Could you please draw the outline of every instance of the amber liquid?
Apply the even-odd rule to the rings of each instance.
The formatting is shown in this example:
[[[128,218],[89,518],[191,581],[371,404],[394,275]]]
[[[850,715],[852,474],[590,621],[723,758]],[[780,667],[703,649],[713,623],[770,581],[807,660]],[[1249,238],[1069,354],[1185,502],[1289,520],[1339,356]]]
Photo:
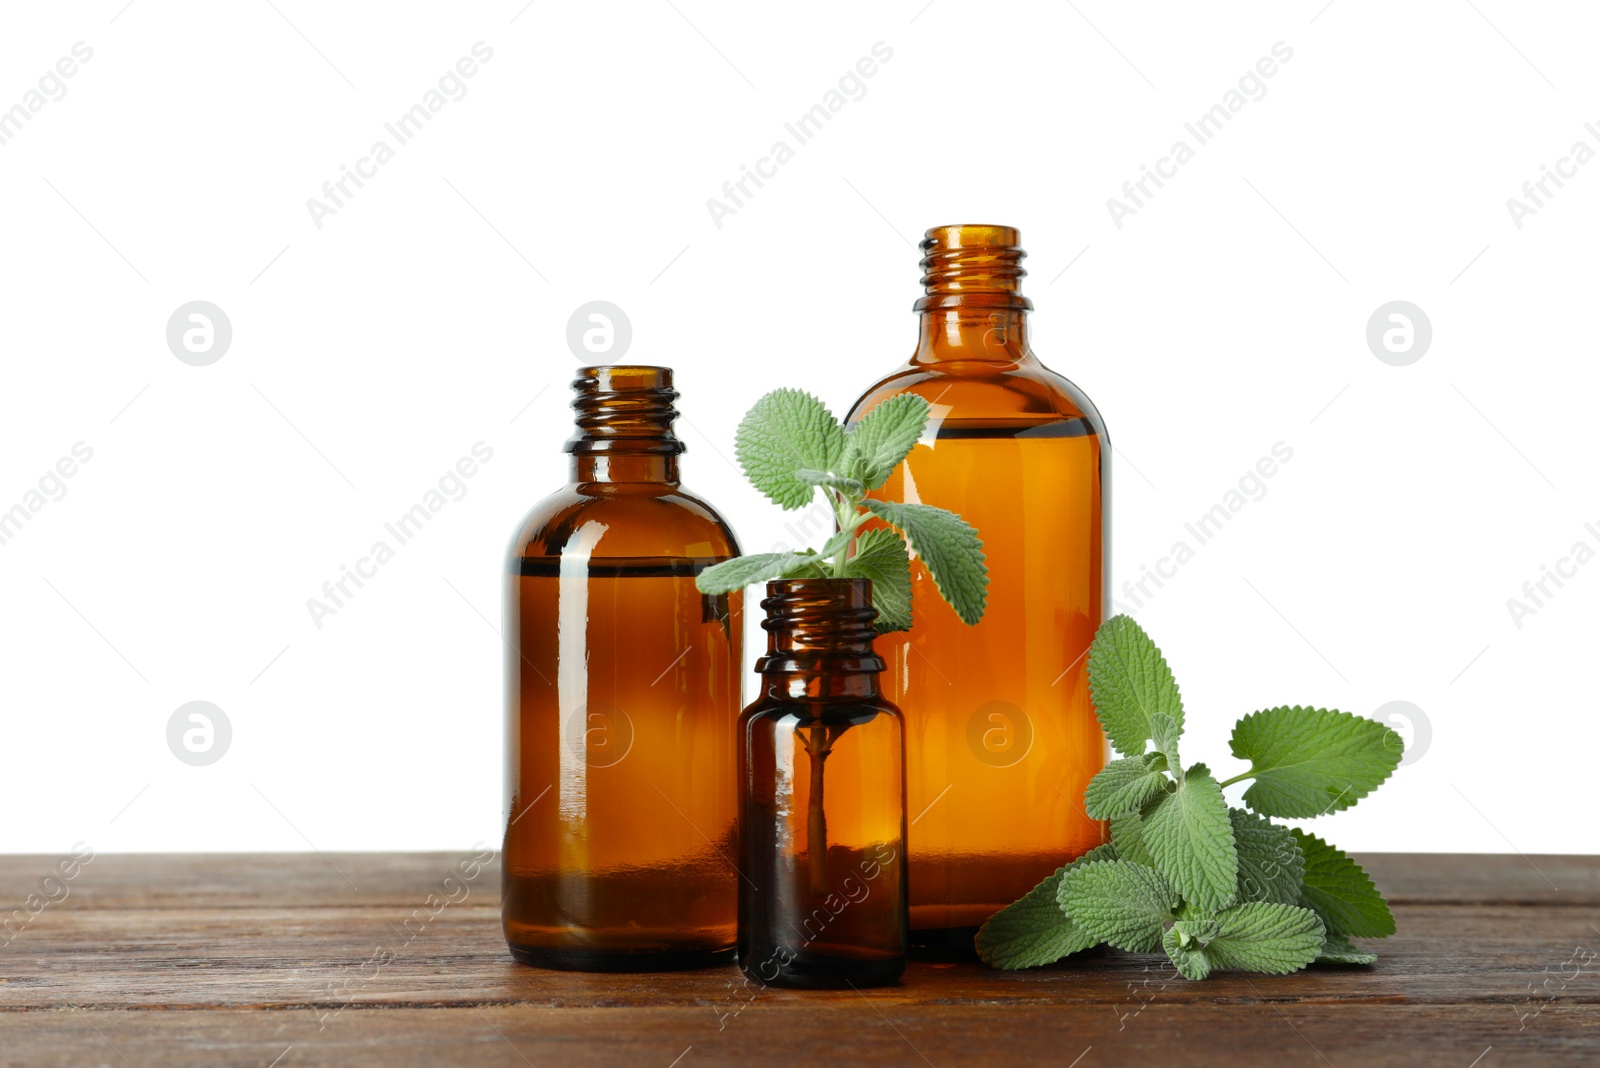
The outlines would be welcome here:
[[[905,918],[906,873],[902,847],[901,727],[897,716],[871,702],[862,705],[786,702],[770,698],[751,707],[741,720],[741,780],[747,783],[740,857],[746,881],[740,885],[739,963],[754,982],[787,987],[818,988],[876,985],[892,982],[904,972],[907,941]]]
[[[889,666],[880,679],[884,695],[901,709],[906,727],[910,920],[914,945],[966,955],[976,927],[1070,859],[1102,842],[1103,826],[1082,811],[1083,789],[1106,760],[1105,743],[1089,701],[1085,653],[1104,612],[1102,441],[1084,416],[1017,415],[1001,419],[943,418],[931,444],[919,444],[875,497],[928,504],[956,511],[977,528],[986,548],[990,584],[986,614],[976,626],[965,625],[939,596],[924,565],[912,561],[914,629],[882,636],[875,645]],[[914,391],[959,407],[963,382],[951,387],[936,378],[915,383]]]
[[[508,603],[516,607],[506,639],[522,655],[511,663],[516,685],[508,742],[513,756],[504,881],[506,934],[514,955],[526,963],[592,970],[682,967],[731,960],[735,941],[737,878],[733,866],[736,814],[734,729],[739,710],[741,596],[703,596],[693,577],[717,558],[586,559],[569,551],[566,556],[515,560]]]

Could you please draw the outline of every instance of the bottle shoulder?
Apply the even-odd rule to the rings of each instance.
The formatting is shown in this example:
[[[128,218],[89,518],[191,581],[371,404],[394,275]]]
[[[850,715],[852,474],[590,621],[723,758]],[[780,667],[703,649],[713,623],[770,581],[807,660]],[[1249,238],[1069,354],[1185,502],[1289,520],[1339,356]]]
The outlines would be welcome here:
[[[793,698],[774,691],[774,685],[763,677],[761,693],[740,714],[738,725],[741,732],[752,728],[769,729],[792,726],[792,720],[803,724],[815,721],[838,723],[843,726],[860,726],[878,720],[899,724],[903,723],[903,714],[900,709],[881,694]]]
[[[1024,428],[1060,422],[1078,422],[1086,432],[1105,437],[1107,432],[1104,420],[1086,393],[1074,383],[1030,356],[1025,362],[1010,364],[965,363],[949,370],[937,364],[909,364],[880,379],[855,402],[845,420],[851,426],[882,401],[903,393],[914,393],[928,400],[942,426],[987,426]]]
[[[718,560],[740,555],[739,545],[731,527],[709,503],[679,486],[663,486],[659,492],[639,492],[637,483],[621,489],[571,484],[540,500],[523,519],[511,541],[508,558],[559,557],[574,552],[595,559],[685,558]]]

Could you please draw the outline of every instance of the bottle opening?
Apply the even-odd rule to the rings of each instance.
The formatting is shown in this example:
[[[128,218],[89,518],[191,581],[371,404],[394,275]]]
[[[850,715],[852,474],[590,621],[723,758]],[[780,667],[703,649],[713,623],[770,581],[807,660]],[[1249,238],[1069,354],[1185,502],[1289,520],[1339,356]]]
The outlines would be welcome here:
[[[672,385],[673,375],[671,368],[646,365],[607,365],[581,368],[573,382],[576,431],[564,448],[569,453],[579,455],[619,452],[672,455],[684,452],[684,445],[675,435],[673,426],[677,413],[673,403],[679,395]]]
[[[925,295],[913,306],[918,310],[968,306],[1013,310],[1031,310],[1033,304],[1020,293],[1020,281],[1027,273],[1020,265],[1025,254],[1020,244],[1020,233],[1016,227],[984,224],[959,224],[934,227],[926,231],[921,247],[925,253],[921,262]]]
[[[757,670],[807,670],[825,659],[834,671],[875,673],[884,669],[884,663],[874,652],[876,610],[872,605],[872,585],[869,579],[778,579],[767,583],[767,597],[760,602],[767,615],[761,625],[768,633],[768,653],[756,665]]]

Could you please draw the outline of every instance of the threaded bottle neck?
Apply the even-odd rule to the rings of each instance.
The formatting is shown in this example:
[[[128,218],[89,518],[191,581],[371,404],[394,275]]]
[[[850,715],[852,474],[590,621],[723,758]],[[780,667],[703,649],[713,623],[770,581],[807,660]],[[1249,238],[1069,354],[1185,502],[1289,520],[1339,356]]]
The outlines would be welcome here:
[[[767,597],[760,602],[767,615],[762,624],[768,635],[768,652],[756,663],[756,670],[767,675],[803,676],[811,681],[824,677],[855,676],[859,681],[852,688],[852,693],[876,693],[876,675],[886,667],[873,648],[877,611],[872,605],[872,583],[865,579],[811,579],[778,580],[767,583]]]
[[[685,444],[676,437],[673,426],[677,413],[673,403],[679,395],[672,385],[673,372],[670,368],[636,365],[582,367],[571,384],[574,391],[575,431],[563,449],[573,456],[574,480],[581,482],[677,482],[677,456],[685,450]]]
[[[620,365],[582,368],[573,382],[576,430],[564,450],[575,455],[624,452],[676,455],[684,451],[684,444],[675,436],[673,425],[677,413],[673,403],[680,394],[672,387],[672,370],[667,367]]]
[[[925,253],[921,262],[925,295],[913,305],[917,311],[965,307],[1004,310],[1026,311],[1032,308],[1031,302],[1020,292],[1020,280],[1028,273],[1020,266],[1025,254],[1021,246],[1019,230],[1010,226],[964,224],[935,227],[926,231],[921,247]]]

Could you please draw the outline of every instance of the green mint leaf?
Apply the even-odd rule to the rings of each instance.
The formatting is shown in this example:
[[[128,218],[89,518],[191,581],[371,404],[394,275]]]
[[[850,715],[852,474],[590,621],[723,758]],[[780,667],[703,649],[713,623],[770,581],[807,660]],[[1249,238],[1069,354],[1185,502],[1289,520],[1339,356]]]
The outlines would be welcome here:
[[[881,528],[861,532],[856,538],[854,554],[844,561],[841,577],[870,579],[873,584],[873,603],[879,614],[875,622],[876,629],[880,633],[910,629],[912,624],[909,561],[905,543],[897,532],[890,529]]]
[[[1167,715],[1181,726],[1184,714],[1177,684],[1158,648],[1139,625],[1127,615],[1116,615],[1102,624],[1097,631],[1089,656],[1090,691],[1100,722],[1112,745],[1126,756],[1142,756],[1152,733],[1149,717],[1159,712]]]
[[[1178,893],[1159,872],[1152,868],[1123,860],[1092,862],[1068,871],[1061,880],[1058,897],[1062,911],[1097,942],[1105,942],[1131,952],[1150,952],[1160,946],[1164,924],[1173,919],[1178,903]]]
[[[1288,828],[1275,825],[1265,818],[1239,808],[1230,808],[1229,813],[1239,860],[1238,899],[1242,902],[1270,902],[1296,906],[1299,902],[1305,862],[1295,838]]]
[[[1097,944],[1097,940],[1077,926],[1060,908],[1058,902],[1059,885],[1066,872],[1084,864],[1115,858],[1115,852],[1110,845],[1101,845],[1047,877],[1025,896],[993,916],[979,929],[974,945],[981,959],[992,966],[1011,970],[1047,964]]]
[[[1313,961],[1322,949],[1325,934],[1322,922],[1312,910],[1271,902],[1250,902],[1237,905],[1216,914],[1217,930],[1205,943],[1204,952],[1213,967],[1237,969],[1272,974],[1283,974],[1299,970]]]
[[[974,528],[955,514],[932,506],[869,499],[861,503],[874,515],[897,528],[904,534],[909,547],[925,564],[940,593],[965,623],[974,624],[983,616],[986,604],[988,577],[982,545]]]
[[[1164,794],[1143,816],[1144,839],[1158,869],[1169,879],[1186,900],[1206,909],[1222,909],[1236,898],[1239,864],[1227,803],[1218,784],[1203,764],[1192,766],[1178,782],[1176,791]]]
[[[1165,713],[1158,712],[1151,715],[1149,720],[1152,736],[1152,741],[1157,751],[1166,757],[1167,767],[1177,773],[1182,766],[1179,757],[1178,741],[1182,732],[1182,725]]]
[[[802,508],[815,497],[815,486],[797,476],[801,469],[825,472],[837,469],[842,454],[844,434],[835,417],[820,400],[798,389],[779,389],[762,396],[740,422],[736,435],[736,456],[751,483],[785,509]]]
[[[870,490],[880,487],[909,453],[923,433],[930,409],[928,402],[916,394],[901,394],[882,401],[863,417],[846,435],[842,470],[849,476],[859,480]]]
[[[742,589],[751,584],[784,577],[794,577],[816,567],[820,558],[813,553],[800,553],[787,552],[748,555],[734,558],[707,567],[696,576],[696,587],[701,593],[710,594],[726,593]]]
[[[1163,771],[1151,768],[1151,754],[1145,757],[1132,757],[1112,761],[1093,777],[1085,790],[1085,813],[1093,819],[1109,819],[1130,811],[1137,811],[1166,791],[1171,781]]]
[[[833,534],[823,546],[816,555],[823,558],[830,558],[841,552],[849,545],[855,531],[843,530]]]
[[[795,473],[796,478],[813,486],[824,486],[838,490],[848,495],[857,497],[865,491],[862,482],[854,478],[836,475],[803,467]]]
[[[1238,721],[1230,742],[1234,756],[1252,762],[1250,771],[1238,777],[1256,779],[1242,797],[1247,805],[1263,815],[1287,818],[1313,817],[1350,807],[1388,778],[1398,765],[1404,746],[1398,734],[1382,723],[1343,712],[1295,706],[1284,706],[1251,713]]]
[[[1195,981],[1206,979],[1211,969],[1211,964],[1199,942],[1182,929],[1179,923],[1163,932],[1162,946],[1178,972],[1186,978]]]
[[[1388,905],[1367,874],[1353,859],[1316,836],[1294,828],[1292,832],[1304,857],[1303,893],[1306,904],[1317,911],[1324,920],[1330,933],[1367,938],[1383,938],[1395,933],[1396,925]]]
[[[1325,939],[1322,947],[1314,962],[1319,964],[1368,965],[1376,963],[1378,956],[1374,953],[1363,950],[1353,944],[1344,935],[1328,934]]]
[[[1151,867],[1155,867],[1155,861],[1149,852],[1144,833],[1142,817],[1138,811],[1129,811],[1111,818],[1109,822],[1111,840],[1120,858]]]

